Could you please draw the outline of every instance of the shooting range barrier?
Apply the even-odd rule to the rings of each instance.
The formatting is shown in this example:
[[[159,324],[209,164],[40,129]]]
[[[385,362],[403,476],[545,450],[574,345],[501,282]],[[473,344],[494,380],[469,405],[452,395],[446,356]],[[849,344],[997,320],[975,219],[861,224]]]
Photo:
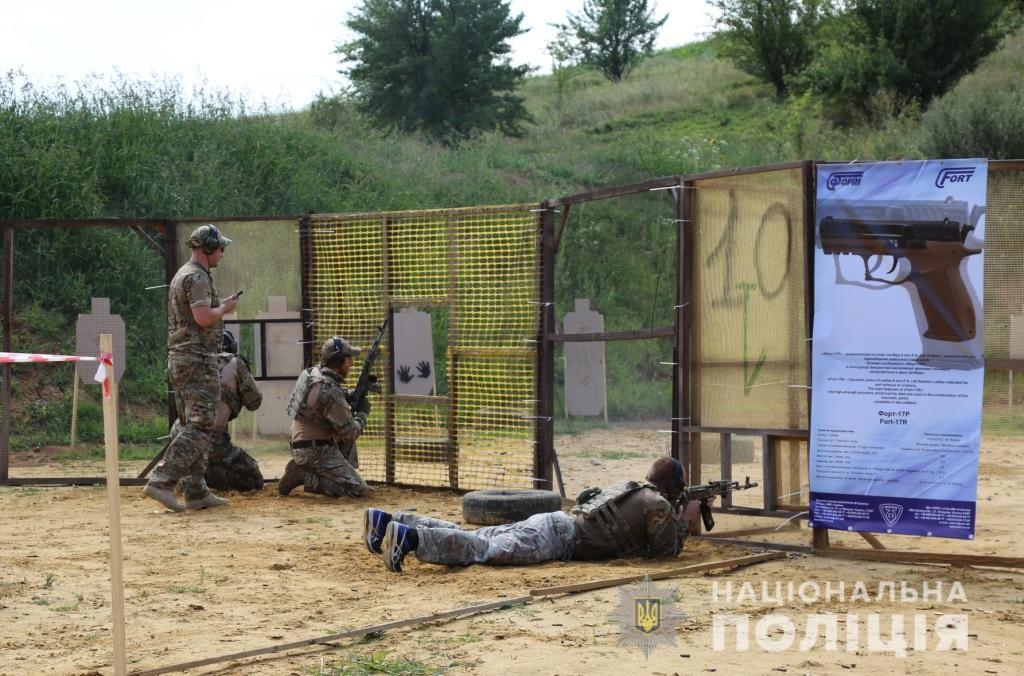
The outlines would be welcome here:
[[[490,488],[579,488],[586,477],[561,477],[554,442],[556,421],[575,427],[563,389],[567,346],[603,346],[606,394],[598,415],[658,428],[665,442],[650,450],[650,458],[670,453],[686,462],[692,483],[752,475],[762,489],[738,494],[721,506],[738,513],[787,517],[806,510],[814,162],[795,163],[663,178],[529,204],[417,211],[212,219],[235,241],[214,277],[222,295],[245,288],[238,315],[228,321],[264,392],[264,406],[235,420],[233,436],[260,461],[266,477],[278,476],[287,458],[285,403],[299,370],[316,361],[322,341],[337,333],[366,348],[384,319],[390,323],[375,371],[383,386],[360,444],[360,470],[369,481],[462,490]],[[83,483],[97,480],[102,466],[98,388],[73,375],[72,366],[3,365],[0,426],[0,483]],[[1022,187],[1024,164],[990,161],[985,264],[985,434],[1019,435],[1024,345]],[[104,221],[0,221],[3,234],[3,349],[35,350],[14,329],[33,324],[32,308],[17,306],[18,239],[54,228],[70,236],[95,227],[150,251],[153,266],[140,279],[150,291],[135,323],[163,326],[167,283],[189,252],[183,241],[194,227],[211,219]],[[122,483],[140,483],[162,449],[171,408],[161,397],[132,399],[140,378],[163,379],[164,345],[137,340],[139,326],[128,325],[127,360],[119,412]],[[119,318],[124,309],[99,288],[82,290],[81,305]],[[572,312],[601,312],[597,331],[581,331],[568,320]],[[644,274],[647,298],[625,283]],[[614,233],[611,246],[593,236],[595,228]],[[422,327],[404,334],[394,327]]]
[[[601,344],[605,349],[606,398],[598,415],[660,428],[665,444],[649,449],[650,458],[670,453],[687,464],[691,483],[753,475],[761,486],[723,501],[715,511],[796,520],[807,510],[809,394],[814,162],[663,178],[525,205],[378,213],[212,219],[235,241],[214,277],[222,295],[246,289],[239,313],[227,322],[251,362],[265,399],[260,410],[236,420],[232,436],[258,459],[267,477],[279,476],[287,459],[285,403],[300,369],[316,361],[322,341],[337,333],[366,348],[384,319],[390,323],[375,371],[383,385],[360,445],[360,470],[371,482],[457,489],[564,488],[555,447],[555,421],[576,425],[563,392],[565,346]],[[100,346],[67,338],[57,346],[30,345],[35,309],[17,303],[17,272],[46,228],[73,237],[89,228],[148,251],[152,264],[138,280],[151,292],[123,328],[122,364],[115,439],[106,433],[112,413],[102,408],[100,389],[76,363],[3,363],[0,367],[0,484],[102,483],[104,467],[123,484],[140,484],[161,451],[171,416],[171,397],[152,396],[152,378],[163,384],[166,285],[188,253],[183,241],[194,227],[211,219],[2,222],[2,351],[20,354],[37,351],[96,356]],[[1024,360],[1024,200],[1024,162],[989,162],[984,313],[985,351],[984,434],[1020,439]],[[701,537],[761,548],[804,551],[850,559],[1021,567],[1024,558],[886,550],[878,537],[862,534],[872,549],[828,548],[827,530],[815,529],[813,547],[738,539],[778,530],[754,528]],[[157,673],[307,646],[529,601],[525,596],[151,671]],[[125,310],[106,288],[75,288],[87,333],[113,334]],[[588,308],[602,313],[593,330],[574,328],[565,316]],[[765,560],[765,554],[672,571],[672,575]],[[594,228],[618,233],[613,246],[595,246]],[[531,591],[531,597],[585,591],[585,585]],[[645,273],[650,299],[625,283]],[[146,342],[142,325],[158,327],[161,340]],[[114,616],[114,629],[122,646],[124,621]],[[411,332],[419,342],[399,332],[401,326],[428,326]],[[110,489],[111,513],[116,514],[117,491]],[[647,401],[642,418],[630,404]],[[113,597],[124,590],[112,574]],[[616,294],[634,303],[604,302]],[[26,256],[15,259],[23,234]]]

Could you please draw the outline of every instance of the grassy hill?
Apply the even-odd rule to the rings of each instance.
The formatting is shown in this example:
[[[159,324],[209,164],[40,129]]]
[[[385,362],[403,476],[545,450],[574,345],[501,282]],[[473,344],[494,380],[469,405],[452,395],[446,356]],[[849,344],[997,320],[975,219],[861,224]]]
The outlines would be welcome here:
[[[38,90],[16,72],[0,79],[0,219],[270,215],[438,208],[528,202],[665,176],[802,159],[875,160],[963,156],[1024,157],[1024,89],[1019,74],[1024,67],[1024,36],[1017,34],[929,110],[899,109],[882,95],[872,102],[872,122],[838,127],[810,97],[776,100],[773,91],[717,56],[713,40],[659,52],[618,84],[579,68],[528,78],[522,91],[534,122],[520,139],[487,133],[450,148],[378,127],[338,99],[320,99],[300,113],[245,109],[228,91],[183,92],[176,83],[123,81],[105,89],[86,83],[77,89]],[[15,345],[53,346],[79,313],[87,312],[90,295],[111,296],[154,313],[153,296],[140,296],[142,262],[152,256],[133,233],[114,243],[100,233],[61,229],[18,232]],[[597,274],[571,290],[559,289],[560,297],[601,297],[599,284],[617,284],[624,317],[648,313],[638,325],[659,324],[636,300],[670,293],[672,270],[643,262],[618,269],[619,282]],[[591,250],[604,251],[622,234],[610,217],[586,232]],[[158,322],[127,338],[147,351],[160,352],[164,331]],[[161,358],[139,369],[153,373],[147,388],[162,397]],[[665,241],[636,241],[639,252],[664,252]]]
[[[819,105],[807,97],[778,101],[770,89],[716,56],[713,40],[663,51],[643,63],[624,81],[612,84],[593,71],[571,68],[527,79],[521,92],[535,121],[520,139],[485,133],[453,149],[381,128],[356,114],[345,101],[321,99],[301,113],[276,114],[265,110],[247,110],[227,91],[182,92],[174,82],[122,82],[110,87],[40,91],[13,72],[0,81],[0,152],[7,160],[0,169],[0,218],[162,217],[249,214],[290,214],[444,207],[531,201],[660,176],[801,159],[876,160],[944,156],[1024,157],[1020,139],[1022,86],[1018,74],[1024,64],[1024,39],[1018,34],[930,110],[898,109],[883,95],[873,102],[873,123],[839,127],[828,122]],[[993,98],[1006,109],[997,143],[970,145],[980,100],[990,110]]]

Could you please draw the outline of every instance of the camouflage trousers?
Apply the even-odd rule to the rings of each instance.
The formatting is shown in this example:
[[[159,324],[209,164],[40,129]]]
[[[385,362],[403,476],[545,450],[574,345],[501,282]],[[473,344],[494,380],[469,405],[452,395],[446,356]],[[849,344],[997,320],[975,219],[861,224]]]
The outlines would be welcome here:
[[[168,378],[175,395],[179,420],[184,421],[180,432],[169,444],[162,459],[153,470],[149,483],[158,488],[173,490],[180,480],[186,500],[198,500],[206,496],[209,492],[205,479],[209,453],[213,445],[216,408],[220,398],[219,364],[215,354],[208,359],[199,360],[193,357],[183,358],[168,357]]]
[[[416,558],[423,562],[446,565],[467,565],[478,563],[497,565],[525,565],[554,560],[568,560],[572,557],[576,534],[573,517],[563,512],[537,514],[517,523],[483,527],[473,531],[463,530],[456,524],[439,519],[401,512],[395,512],[392,519],[417,529],[419,543],[415,551]]]
[[[233,444],[229,434],[225,431],[218,434],[209,456],[209,461],[205,476],[207,485],[211,488],[222,490],[252,491],[263,489],[264,480],[257,461],[241,448]]]
[[[353,466],[347,461],[336,443],[332,443],[290,450],[296,467],[305,473],[303,487],[305,492],[326,495],[330,497],[360,497],[369,492],[369,487]]]
[[[208,457],[207,469],[204,475],[207,486],[212,489],[246,491],[261,490],[264,486],[264,479],[256,461],[241,448],[233,444],[227,430],[220,430],[214,433],[213,445]],[[171,438],[175,437],[182,431],[180,421],[175,421],[171,430]],[[181,483],[183,491],[191,480],[186,478]]]

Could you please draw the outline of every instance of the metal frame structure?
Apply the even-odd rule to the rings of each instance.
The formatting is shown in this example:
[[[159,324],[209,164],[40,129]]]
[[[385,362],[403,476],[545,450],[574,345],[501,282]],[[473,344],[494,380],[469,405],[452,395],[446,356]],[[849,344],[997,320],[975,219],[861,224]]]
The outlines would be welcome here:
[[[722,479],[731,479],[731,440],[733,435],[758,436],[763,440],[762,477],[765,498],[761,508],[722,506],[738,514],[792,518],[800,506],[780,502],[776,496],[779,446],[783,443],[806,443],[809,430],[802,428],[750,428],[739,426],[706,426],[693,419],[696,408],[692,393],[691,373],[695,365],[691,345],[694,332],[699,331],[693,300],[693,246],[691,229],[695,183],[703,179],[744,175],[780,169],[798,169],[802,172],[803,212],[805,228],[814,223],[814,161],[804,161],[733,170],[663,177],[628,185],[603,189],[547,200],[540,204],[542,246],[539,290],[540,334],[537,339],[535,451],[536,487],[550,487],[558,469],[554,446],[555,391],[555,352],[557,343],[674,338],[674,368],[672,398],[672,455],[689,467],[691,481],[700,482],[700,458],[699,434],[720,435]],[[568,335],[557,332],[555,312],[555,258],[573,205],[664,189],[673,201],[678,225],[676,305],[675,325],[624,331]],[[148,243],[164,257],[167,280],[178,267],[177,224],[204,222],[210,218],[190,218],[173,220],[140,219],[42,220],[0,220],[4,247],[2,317],[4,351],[10,351],[13,309],[12,305],[14,229],[32,227],[128,226],[143,234],[141,226],[155,227],[163,232],[170,249],[164,252],[152,239]],[[804,271],[806,334],[811,338],[813,306],[813,237],[805,237],[806,263]],[[8,479],[9,420],[0,417],[0,483],[22,483]],[[987,370],[1024,370],[1024,359],[986,359]],[[989,171],[1024,171],[1024,161],[991,161]],[[9,366],[4,366],[0,400],[5,410],[10,402]],[[297,221],[302,228],[303,217],[260,217],[231,217],[232,221]],[[814,545],[828,546],[827,530],[815,528]],[[807,366],[810,381],[810,348],[808,343]],[[123,483],[134,483],[138,480],[124,479]],[[811,409],[808,389],[808,416]],[[72,478],[59,483],[76,482]]]
[[[699,438],[701,434],[718,434],[721,442],[721,479],[731,480],[731,442],[734,435],[761,437],[763,451],[762,464],[763,505],[759,508],[739,507],[724,503],[715,510],[754,516],[807,519],[802,506],[780,501],[777,494],[780,449],[782,444],[808,444],[808,428],[757,428],[738,426],[707,426],[694,419],[697,407],[692,395],[692,374],[695,364],[691,346],[694,333],[699,331],[693,299],[693,247],[691,227],[694,215],[693,204],[696,181],[712,178],[729,177],[786,169],[800,169],[802,176],[803,220],[810,233],[805,239],[804,290],[805,342],[808,387],[811,381],[811,340],[813,329],[813,310],[815,181],[816,161],[800,161],[739,169],[658,178],[639,183],[576,194],[543,202],[544,250],[542,297],[543,318],[538,357],[538,411],[537,440],[538,486],[550,485],[552,467],[557,468],[552,425],[544,422],[554,417],[554,353],[556,344],[574,341],[636,340],[670,336],[675,338],[672,414],[672,455],[687,466],[691,483],[700,483],[701,457]],[[572,205],[663,189],[671,190],[678,220],[676,312],[675,326],[628,331],[582,334],[560,334],[555,331],[554,288],[554,260]],[[985,359],[986,370],[1024,370],[1024,359]],[[989,161],[989,172],[1024,170],[1024,161]],[[813,545],[820,548],[828,547],[828,530],[814,528]],[[876,549],[882,547],[870,533],[863,536]],[[556,229],[555,216],[560,207],[561,220]],[[810,415],[810,387],[807,396],[808,420]]]

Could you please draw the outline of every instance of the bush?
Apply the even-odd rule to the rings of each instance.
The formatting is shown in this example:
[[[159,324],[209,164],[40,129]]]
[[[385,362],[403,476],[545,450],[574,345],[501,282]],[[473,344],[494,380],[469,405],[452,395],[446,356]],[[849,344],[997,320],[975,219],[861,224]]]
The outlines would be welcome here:
[[[1024,126],[1024,89],[1018,87],[1015,91],[1000,91],[988,89],[958,93],[947,97],[931,107],[923,119],[921,129],[921,148],[927,156],[940,158],[965,157],[985,157],[991,159],[1007,159],[1024,157],[1024,136],[1019,132]]]
[[[986,157],[992,159],[1024,158],[1024,136],[1019,132],[1024,126],[1024,87],[1018,75],[1024,65],[1024,33],[1018,33],[1007,40],[1002,49],[985,62],[975,73],[963,79],[957,87],[933,104],[923,117],[920,132],[920,147],[928,157]]]

